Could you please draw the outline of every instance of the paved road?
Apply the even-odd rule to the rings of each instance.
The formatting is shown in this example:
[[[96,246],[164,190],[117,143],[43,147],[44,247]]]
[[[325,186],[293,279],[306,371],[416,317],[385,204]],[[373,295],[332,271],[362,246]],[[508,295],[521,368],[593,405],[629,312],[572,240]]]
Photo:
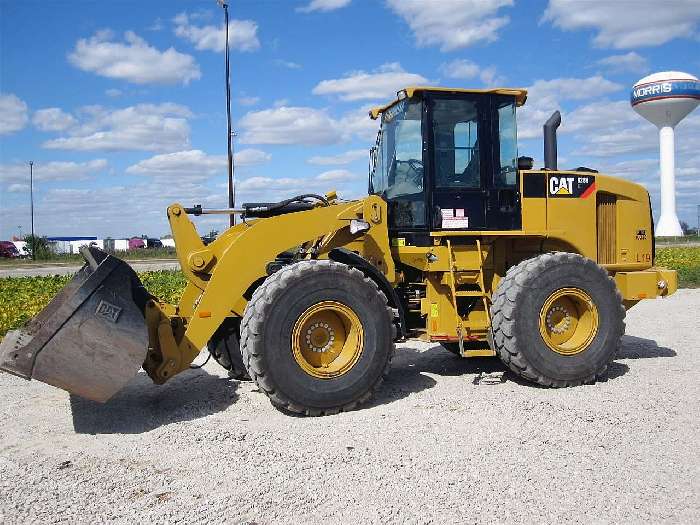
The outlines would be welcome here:
[[[75,264],[52,264],[38,265],[29,264],[20,267],[10,268],[4,267],[0,268],[0,278],[9,277],[28,277],[54,275],[70,275],[76,273],[81,267],[81,265]],[[145,260],[125,261],[129,264],[138,272],[158,270],[178,270],[180,267],[178,260],[166,259],[154,259],[150,260]]]
[[[161,386],[154,386],[143,372],[105,406],[88,402],[41,383],[0,373],[0,523],[172,523],[176,522],[393,524],[398,523],[700,523],[700,290],[682,290],[668,299],[642,302],[627,313],[627,336],[605,382],[558,390],[535,387],[506,373],[506,382],[489,385],[479,381],[480,373],[505,370],[497,359],[461,359],[432,344],[407,343],[398,348],[390,376],[371,404],[352,412],[321,418],[290,417],[274,409],[253,384],[229,380],[212,360],[201,370],[189,370]]]

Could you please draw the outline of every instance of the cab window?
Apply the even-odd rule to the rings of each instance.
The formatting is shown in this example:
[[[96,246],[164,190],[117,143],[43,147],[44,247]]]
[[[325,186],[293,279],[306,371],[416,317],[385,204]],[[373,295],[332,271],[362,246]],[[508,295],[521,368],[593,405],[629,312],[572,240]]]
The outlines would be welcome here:
[[[517,159],[518,155],[517,148],[516,109],[514,102],[502,102],[497,105],[496,115],[498,120],[498,139],[496,143],[499,148],[498,163],[496,169],[494,184],[498,187],[511,187],[516,185],[517,177]]]
[[[412,228],[426,225],[424,182],[422,123],[422,102],[418,99],[404,99],[385,111],[382,116],[382,124],[371,181],[373,192],[383,197],[389,204],[391,226],[397,228]]]
[[[481,182],[480,155],[478,133],[478,116],[477,105],[472,102],[461,100],[445,100],[437,99],[434,104],[433,115],[433,135],[435,155],[435,185],[439,188],[480,188]]]

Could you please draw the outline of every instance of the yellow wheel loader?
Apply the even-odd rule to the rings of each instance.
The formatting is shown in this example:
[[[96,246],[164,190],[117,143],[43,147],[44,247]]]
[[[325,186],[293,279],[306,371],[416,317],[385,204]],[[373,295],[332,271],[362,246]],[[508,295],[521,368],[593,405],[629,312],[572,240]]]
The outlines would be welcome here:
[[[239,209],[210,210],[173,204],[167,210],[181,268],[189,282],[178,305],[167,304],[148,294],[129,265],[93,247],[82,250],[87,264],[45,309],[23,329],[9,333],[0,347],[0,369],[29,379],[34,378],[96,401],[106,401],[142,368],[159,385],[186,369],[205,348],[237,377],[249,375],[277,408],[296,413],[319,416],[352,409],[370,398],[388,373],[395,342],[410,338],[439,343],[462,357],[498,356],[512,372],[542,386],[565,387],[592,382],[605,374],[623,335],[625,311],[641,300],[673,294],[677,286],[676,272],[654,266],[654,233],[649,195],[643,187],[584,168],[557,170],[556,129],[561,119],[557,111],[544,126],[545,168],[533,170],[533,160],[517,154],[516,111],[526,100],[525,89],[476,90],[411,86],[399,92],[396,100],[369,113],[382,124],[371,152],[368,197],[344,202],[333,193],[300,195],[278,203],[247,203]],[[242,220],[205,247],[189,217],[209,213],[240,214]]]

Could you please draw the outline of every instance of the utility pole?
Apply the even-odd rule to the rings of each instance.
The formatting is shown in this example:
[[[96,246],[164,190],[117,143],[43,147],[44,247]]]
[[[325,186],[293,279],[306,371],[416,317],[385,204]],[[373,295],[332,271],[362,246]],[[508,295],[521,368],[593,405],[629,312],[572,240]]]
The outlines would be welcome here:
[[[225,27],[225,68],[226,92],[227,114],[227,135],[228,157],[228,202],[229,208],[235,208],[234,177],[233,142],[233,136],[231,118],[231,104],[230,81],[229,50],[229,23],[228,4],[223,0],[217,0],[217,3],[224,9]],[[230,226],[235,226],[235,214],[230,214]]]
[[[34,215],[33,192],[33,161],[29,161],[30,171],[30,203],[31,225],[32,253],[32,259],[36,261],[36,242],[34,230]]]

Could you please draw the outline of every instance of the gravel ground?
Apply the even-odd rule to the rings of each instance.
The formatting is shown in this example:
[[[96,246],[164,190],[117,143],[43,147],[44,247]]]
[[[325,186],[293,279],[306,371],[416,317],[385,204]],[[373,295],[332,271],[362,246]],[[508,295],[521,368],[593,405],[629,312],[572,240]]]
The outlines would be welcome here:
[[[28,263],[28,264],[15,267],[0,267],[0,278],[11,277],[30,277],[56,275],[71,275],[80,270],[83,264],[48,263],[44,264],[38,264]],[[177,259],[154,259],[153,260],[135,261],[126,261],[135,271],[140,272],[158,270],[180,270],[180,265]]]
[[[370,407],[327,418],[289,417],[275,410],[251,384],[227,380],[214,363],[183,374],[162,387],[153,386],[142,374],[107,405],[95,405],[39,383],[0,374],[0,522],[132,522],[215,521],[274,523],[615,522],[700,523],[699,422],[700,290],[682,290],[669,299],[643,302],[629,312],[624,345],[606,383],[561,390],[536,388],[507,375],[504,383],[479,382],[479,373],[504,371],[496,359],[462,360],[433,345],[401,344],[390,378]]]

